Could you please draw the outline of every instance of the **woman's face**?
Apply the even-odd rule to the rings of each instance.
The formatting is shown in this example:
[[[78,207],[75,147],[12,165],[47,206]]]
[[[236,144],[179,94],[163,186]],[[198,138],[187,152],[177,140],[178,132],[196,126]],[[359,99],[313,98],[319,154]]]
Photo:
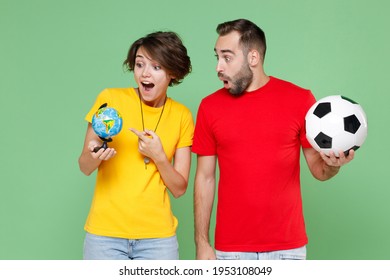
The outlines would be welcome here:
[[[138,85],[140,94],[145,104],[154,107],[160,107],[164,102],[166,95],[167,89],[172,79],[172,76],[166,72],[158,62],[151,58],[141,45],[136,54],[134,72],[134,76],[135,80]]]

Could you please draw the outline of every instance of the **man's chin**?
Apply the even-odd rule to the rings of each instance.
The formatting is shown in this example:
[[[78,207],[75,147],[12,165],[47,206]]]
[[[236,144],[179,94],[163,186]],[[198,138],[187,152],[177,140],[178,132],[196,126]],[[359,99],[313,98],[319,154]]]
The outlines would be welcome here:
[[[244,91],[238,90],[233,88],[229,88],[228,90],[231,95],[237,97],[238,97],[244,94]]]

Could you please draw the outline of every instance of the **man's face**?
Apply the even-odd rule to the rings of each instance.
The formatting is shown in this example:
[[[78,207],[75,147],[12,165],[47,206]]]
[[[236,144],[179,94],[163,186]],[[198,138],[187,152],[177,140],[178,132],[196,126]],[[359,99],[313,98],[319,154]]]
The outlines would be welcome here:
[[[253,78],[253,74],[248,64],[247,57],[244,53],[239,43],[240,36],[238,32],[232,32],[224,36],[218,38],[214,49],[218,60],[216,69],[219,79],[224,82],[224,86],[232,95],[240,95],[248,88],[251,83]]]

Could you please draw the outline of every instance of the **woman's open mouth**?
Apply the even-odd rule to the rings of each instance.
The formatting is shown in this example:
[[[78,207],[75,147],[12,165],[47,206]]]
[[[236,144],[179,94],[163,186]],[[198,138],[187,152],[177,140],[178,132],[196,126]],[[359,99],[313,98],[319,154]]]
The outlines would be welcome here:
[[[155,85],[153,83],[145,82],[141,82],[142,85],[144,90],[145,91],[147,92],[153,89]]]

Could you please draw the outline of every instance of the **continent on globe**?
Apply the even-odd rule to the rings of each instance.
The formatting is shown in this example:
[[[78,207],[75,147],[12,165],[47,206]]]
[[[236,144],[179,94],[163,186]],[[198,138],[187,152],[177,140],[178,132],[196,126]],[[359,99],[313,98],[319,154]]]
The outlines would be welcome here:
[[[107,142],[112,142],[112,137],[117,135],[121,130],[123,121],[120,113],[115,109],[107,106],[104,103],[97,111],[93,116],[92,121],[92,127],[94,131],[99,137],[103,141],[103,145],[94,149],[95,152],[102,148],[107,149]]]
[[[114,128],[115,120],[110,119],[108,120],[103,120],[103,124],[105,125],[106,129],[106,130],[107,135],[113,126]]]

